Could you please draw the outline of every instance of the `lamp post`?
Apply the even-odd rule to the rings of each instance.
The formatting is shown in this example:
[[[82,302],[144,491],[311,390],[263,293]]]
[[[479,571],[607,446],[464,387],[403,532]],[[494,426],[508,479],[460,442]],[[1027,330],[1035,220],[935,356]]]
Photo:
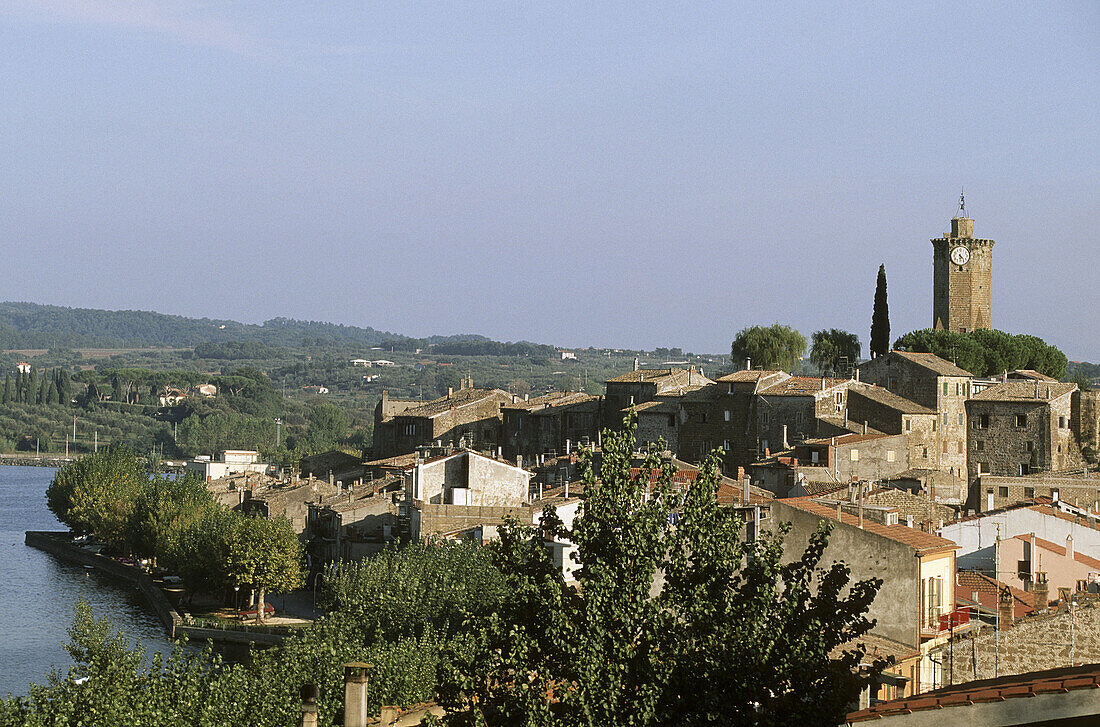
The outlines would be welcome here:
[[[234,609],[235,615],[239,612],[239,584],[235,585],[233,589],[235,593],[235,605]]]

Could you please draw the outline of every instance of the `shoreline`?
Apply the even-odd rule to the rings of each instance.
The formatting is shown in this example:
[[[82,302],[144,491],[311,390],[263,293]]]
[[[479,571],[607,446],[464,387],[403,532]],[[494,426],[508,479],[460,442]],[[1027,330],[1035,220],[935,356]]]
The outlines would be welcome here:
[[[0,454],[0,466],[31,466],[60,468],[74,461],[76,457],[69,457],[67,458],[62,455],[38,455]]]
[[[183,636],[199,642],[209,640],[215,643],[243,645],[247,644],[262,648],[280,644],[288,637],[284,634],[250,631],[247,625],[242,629],[206,628],[187,624],[191,616],[185,612],[181,613],[172,604],[153,578],[137,567],[122,564],[106,556],[86,550],[72,543],[68,531],[25,531],[25,544],[71,562],[89,566],[134,585],[144,596],[148,604],[164,627],[170,640]]]

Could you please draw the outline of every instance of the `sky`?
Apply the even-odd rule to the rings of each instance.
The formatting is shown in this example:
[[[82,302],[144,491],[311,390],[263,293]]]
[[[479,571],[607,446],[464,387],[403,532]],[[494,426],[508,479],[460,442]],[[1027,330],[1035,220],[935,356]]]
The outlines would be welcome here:
[[[947,230],[963,188],[977,237],[993,238],[993,326],[1038,335],[1078,360],[1100,361],[1100,200],[1100,3],[710,3],[282,2],[135,0],[0,0],[0,149],[6,174],[0,194],[0,299],[94,308],[143,310],[257,322],[280,316],[373,327],[411,335],[466,333],[563,345],[726,352],[735,333],[748,326],[781,322],[805,333],[839,327],[868,339],[877,269],[886,265],[892,335],[931,326],[932,239]]]

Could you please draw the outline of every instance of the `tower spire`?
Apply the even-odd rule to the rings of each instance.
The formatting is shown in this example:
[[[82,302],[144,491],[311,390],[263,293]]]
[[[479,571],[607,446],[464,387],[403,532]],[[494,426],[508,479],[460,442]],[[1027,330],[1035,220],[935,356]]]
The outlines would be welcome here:
[[[965,192],[964,188],[961,190],[959,203],[958,216],[963,218],[967,217],[965,207]]]

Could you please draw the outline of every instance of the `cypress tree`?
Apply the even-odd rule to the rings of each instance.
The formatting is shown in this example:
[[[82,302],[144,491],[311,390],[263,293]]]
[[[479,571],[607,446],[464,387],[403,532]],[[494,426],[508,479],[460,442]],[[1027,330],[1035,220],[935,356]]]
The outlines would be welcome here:
[[[9,372],[5,372],[5,376],[4,385],[2,393],[2,397],[0,397],[0,403],[7,405],[11,400],[11,380]]]
[[[880,265],[875,294],[869,345],[872,358],[888,353],[890,349],[890,330],[887,297],[887,283],[884,265]]]
[[[52,404],[56,402],[57,395],[55,379],[54,377],[50,377],[48,381],[44,377],[43,382],[43,387],[45,390],[42,400],[42,404]]]
[[[13,400],[17,402],[22,402],[24,399],[24,375],[22,370],[18,370],[16,375]]]
[[[36,368],[32,367],[25,381],[25,393],[24,400],[26,403],[33,404],[37,403],[37,395],[38,389],[37,372]]]
[[[66,406],[70,404],[71,398],[71,380],[67,372],[59,369],[58,376],[58,398],[60,404]]]
[[[49,378],[44,370],[37,394],[36,403],[40,405],[49,403]]]

